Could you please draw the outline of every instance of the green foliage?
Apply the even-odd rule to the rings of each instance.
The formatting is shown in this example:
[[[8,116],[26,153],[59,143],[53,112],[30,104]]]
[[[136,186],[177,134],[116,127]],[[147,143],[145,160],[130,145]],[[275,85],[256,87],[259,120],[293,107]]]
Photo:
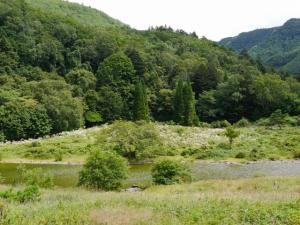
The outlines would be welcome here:
[[[215,121],[211,123],[211,127],[214,128],[225,128],[231,126],[231,125],[227,120],[223,120],[221,121]]]
[[[136,86],[135,84],[134,102],[134,120],[139,121],[139,120],[143,120],[148,121],[149,119],[149,112],[148,101],[147,97],[146,88],[141,82],[137,82]]]
[[[103,118],[104,122],[111,122],[125,117],[125,103],[121,95],[120,94],[109,87],[103,87],[98,91],[99,95],[97,105],[96,107],[100,113]]]
[[[296,150],[293,154],[293,158],[296,159],[300,159],[300,151],[298,150]]]
[[[83,69],[79,69],[77,70],[73,70],[66,74],[66,81],[71,84],[75,86],[74,88],[76,87],[78,88],[74,91],[78,92],[76,94],[80,96],[82,95],[89,90],[95,89],[96,85],[96,78],[93,73]]]
[[[194,33],[189,34],[181,30],[176,31],[166,26],[151,28],[146,31],[137,31],[94,9],[73,3],[56,0],[10,0],[12,1],[0,0],[0,130],[3,134],[0,139],[15,140],[40,137],[65,131],[70,131],[85,126],[93,126],[98,124],[101,116],[104,123],[120,119],[127,120],[136,119],[137,102],[146,102],[136,100],[135,84],[140,81],[147,92],[147,102],[149,106],[141,110],[143,119],[151,115],[151,120],[169,122],[173,120],[180,125],[197,126],[199,118],[204,122],[209,122],[226,120],[233,124],[243,118],[253,121],[271,115],[277,108],[295,117],[300,111],[299,82],[282,72],[278,72],[263,65],[260,61],[251,59],[246,51],[239,55],[204,38],[199,39]],[[295,30],[292,25],[298,22],[293,21],[287,25],[289,31]],[[297,66],[297,57],[287,66]],[[43,155],[42,149],[36,149],[36,155]],[[264,37],[263,32],[258,32],[260,37]],[[277,61],[277,56],[270,61]],[[282,56],[279,61],[286,58]]]
[[[60,149],[60,151],[56,151],[54,154],[54,159],[56,162],[60,162],[63,161],[63,153]]]
[[[40,82],[30,82],[25,85],[24,89],[37,100],[43,104],[50,119],[52,124],[52,128],[51,133],[57,133],[63,131],[67,131],[77,129],[83,126],[83,105],[81,99],[73,97],[70,88],[64,81],[56,80],[44,80]]]
[[[28,186],[27,186],[22,190],[15,192],[11,189],[10,189],[6,191],[0,192],[0,198],[6,199],[11,201],[15,201],[20,203],[24,203],[37,201],[40,200],[40,196],[41,194],[37,185],[30,185]]]
[[[236,37],[228,38],[221,40],[220,44],[221,44],[234,49],[239,52],[243,50],[243,49],[247,49],[251,56],[261,59],[266,65],[272,65],[277,68],[280,68],[289,72],[296,74],[300,71],[299,62],[298,64],[299,56],[299,45],[300,43],[299,38],[295,38],[298,36],[300,20],[298,19],[291,19],[282,26],[273,28],[263,29],[256,30],[240,34]]]
[[[87,113],[86,111],[85,118],[88,124],[90,124],[94,125],[99,123],[102,122],[102,118],[100,114],[96,112],[94,112],[88,111]]]
[[[144,60],[141,55],[139,51],[135,49],[131,48],[128,48],[125,53],[131,60],[133,64],[137,75],[142,79],[146,71],[146,66]]]
[[[196,116],[195,103],[195,99],[194,94],[192,90],[191,84],[188,82],[184,85],[183,92],[184,111],[183,122],[183,124],[187,126],[194,126],[199,125],[199,119],[197,115]]]
[[[164,159],[155,163],[153,167],[151,172],[154,184],[158,184],[167,185],[180,183],[189,182],[191,181],[191,171],[187,164],[184,162],[165,159]]]
[[[44,108],[40,105],[38,105],[34,102],[14,102],[12,101],[0,106],[0,130],[2,130],[2,139],[13,140],[17,140],[29,138],[35,138],[43,136],[49,134],[51,129],[51,124],[48,116]]]
[[[80,173],[80,177],[79,184],[92,188],[105,190],[106,191],[117,190],[121,187],[123,179],[127,178],[128,170],[127,161],[123,158],[115,153],[111,152],[104,152],[96,151],[91,154],[84,165],[82,170]]]
[[[269,125],[274,126],[272,125],[277,125],[281,128],[282,125],[286,123],[286,119],[288,115],[281,112],[283,111],[279,110],[275,110],[277,111],[273,112],[269,118]]]
[[[41,168],[30,169],[26,169],[26,167],[24,166],[20,166],[18,169],[19,174],[20,178],[20,182],[25,184],[28,186],[37,186],[43,188],[50,188],[50,189],[54,187],[53,178],[54,177],[50,174],[45,174],[42,170]]]
[[[225,130],[224,135],[228,138],[230,145],[231,148],[232,146],[233,142],[235,138],[237,138],[240,134],[241,133],[232,126],[229,126],[225,128]]]
[[[246,158],[246,154],[244,152],[240,152],[236,154],[235,158],[240,159]]]
[[[178,123],[182,123],[183,121],[184,105],[183,94],[183,90],[184,84],[183,86],[183,81],[180,79],[177,84],[175,92],[174,101],[174,110],[175,114],[174,121]]]
[[[241,119],[234,124],[234,126],[242,128],[242,127],[246,127],[250,125],[250,122],[245,118],[243,118]]]
[[[179,81],[176,88],[174,99],[174,101],[175,121],[183,125],[190,126],[199,125],[199,119],[197,115],[196,116],[195,103],[195,99],[190,82],[185,82],[184,84],[182,80],[179,80]]]
[[[137,123],[117,121],[110,128],[105,131],[104,135],[99,136],[98,143],[105,143],[105,148],[109,150],[113,149],[115,151],[119,154],[129,159],[134,160],[141,160],[155,157],[159,155],[165,155],[166,151],[162,140],[157,129],[154,124],[150,123],[146,123],[142,121]]]

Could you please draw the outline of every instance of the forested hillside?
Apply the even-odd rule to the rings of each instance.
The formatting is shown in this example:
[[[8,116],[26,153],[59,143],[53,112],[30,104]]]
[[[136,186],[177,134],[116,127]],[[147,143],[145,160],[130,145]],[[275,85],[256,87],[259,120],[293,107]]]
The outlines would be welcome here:
[[[183,125],[199,125],[199,121],[204,122],[223,120],[234,122],[244,117],[253,120],[267,116],[278,109],[295,116],[300,113],[300,84],[292,77],[283,78],[271,68],[265,68],[260,62],[255,62],[246,54],[237,54],[204,38],[200,39],[194,33],[189,34],[181,30],[175,31],[167,27],[152,28],[146,31],[137,31],[93,9],[70,3],[57,1],[19,0],[0,0],[0,140],[15,140],[32,138],[112,121],[119,119],[132,120],[174,121]]]
[[[282,26],[273,28],[256,30],[249,32],[242,33],[235,37],[230,38],[226,38],[220,41],[220,44],[233,49],[239,52],[245,49],[248,50],[249,54],[253,57],[257,59],[261,59],[265,63],[297,75],[300,75],[300,67],[299,63],[300,57],[300,19],[291,19]]]

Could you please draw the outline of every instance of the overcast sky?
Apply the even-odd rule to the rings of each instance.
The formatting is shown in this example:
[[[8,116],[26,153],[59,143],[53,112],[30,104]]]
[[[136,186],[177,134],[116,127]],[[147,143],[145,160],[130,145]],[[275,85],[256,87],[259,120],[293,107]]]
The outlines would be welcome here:
[[[146,29],[150,26],[169,25],[176,29],[182,29],[188,32],[196,31],[199,36],[204,36],[210,39],[217,41],[225,37],[234,36],[242,32],[260,28],[272,27],[281,25],[287,20],[291,18],[300,18],[300,0],[68,0],[79,3],[99,9],[111,16],[137,29]]]

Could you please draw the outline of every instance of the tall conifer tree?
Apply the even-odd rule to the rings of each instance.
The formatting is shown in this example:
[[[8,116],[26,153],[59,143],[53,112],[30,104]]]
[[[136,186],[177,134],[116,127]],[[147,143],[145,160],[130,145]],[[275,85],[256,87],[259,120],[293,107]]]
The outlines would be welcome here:
[[[145,85],[138,81],[135,86],[134,101],[134,120],[138,121],[140,120],[144,120],[149,121],[149,108],[147,100],[146,88]]]
[[[180,79],[177,84],[175,92],[174,101],[174,121],[180,124],[183,122],[184,105],[183,94],[183,81]]]
[[[183,89],[183,101],[184,105],[183,120],[183,125],[190,126],[198,125],[199,121],[199,119],[196,113],[195,106],[195,98],[194,93],[192,90],[192,88],[190,83],[189,81],[185,83]]]

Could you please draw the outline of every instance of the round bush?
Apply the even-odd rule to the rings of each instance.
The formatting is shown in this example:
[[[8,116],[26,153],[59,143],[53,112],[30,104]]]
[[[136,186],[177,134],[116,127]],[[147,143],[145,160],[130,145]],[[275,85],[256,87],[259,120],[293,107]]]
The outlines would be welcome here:
[[[250,122],[245,118],[240,119],[237,123],[236,121],[235,125],[237,127],[246,127],[250,125]]]
[[[246,154],[244,152],[240,152],[236,154],[235,158],[240,159],[246,158]]]
[[[171,160],[167,159],[163,159],[155,163],[153,167],[151,172],[154,184],[158,184],[167,185],[179,183],[190,182],[191,180],[191,171],[187,164],[184,162]]]
[[[101,189],[107,191],[116,190],[120,188],[123,180],[127,178],[128,172],[128,163],[126,159],[120,156],[113,152],[106,152],[96,151],[90,155],[83,167],[82,171],[80,173],[79,185],[83,185],[92,188],[97,189]]]

